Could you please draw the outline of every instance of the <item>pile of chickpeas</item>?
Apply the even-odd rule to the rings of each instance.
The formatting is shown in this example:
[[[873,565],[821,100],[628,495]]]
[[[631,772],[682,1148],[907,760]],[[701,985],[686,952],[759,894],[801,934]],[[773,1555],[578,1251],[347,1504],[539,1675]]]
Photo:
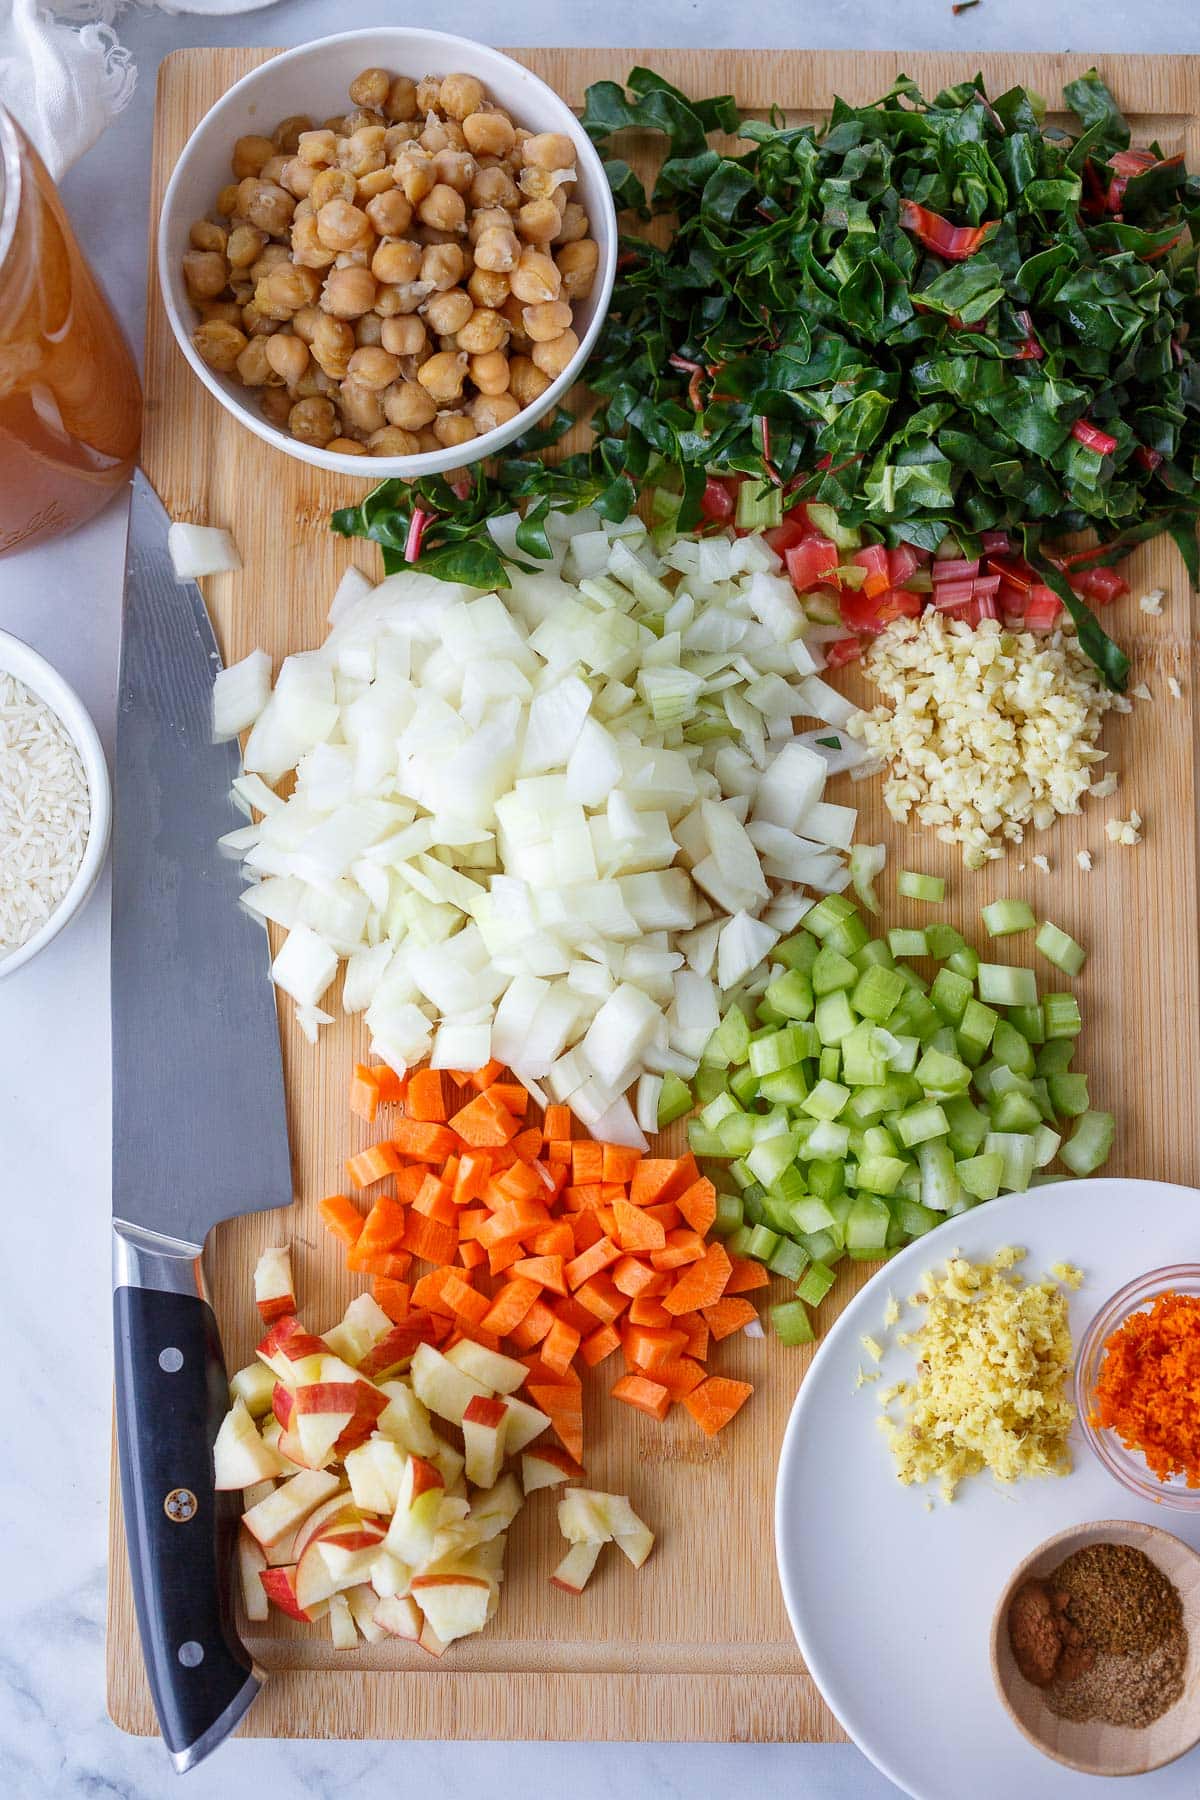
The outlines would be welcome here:
[[[269,136],[245,135],[233,146],[232,181],[216,198],[216,218],[193,223],[183,266],[188,291],[202,318],[192,341],[207,365],[260,392],[263,416],[303,442],[348,455],[404,456],[460,445],[505,423],[538,399],[578,351],[572,305],[590,294],[600,258],[585,211],[571,196],[576,178],[574,142],[561,132],[530,133],[489,101],[481,81],[466,73],[412,80],[368,67],[349,86],[353,111],[318,125],[305,116],[288,117]]]

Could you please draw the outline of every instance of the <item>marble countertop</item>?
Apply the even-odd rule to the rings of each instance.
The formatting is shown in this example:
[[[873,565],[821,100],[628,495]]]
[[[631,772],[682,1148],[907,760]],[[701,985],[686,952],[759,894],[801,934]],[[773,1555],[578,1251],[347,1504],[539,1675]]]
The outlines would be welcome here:
[[[0,1343],[9,1447],[0,1475],[7,1539],[0,1628],[0,1789],[14,1800],[81,1795],[157,1800],[174,1785],[160,1743],[123,1737],[104,1715],[105,1542],[110,1438],[108,882],[78,922],[31,965],[0,984],[0,1197],[5,1203]],[[388,1744],[234,1741],[186,1781],[191,1800],[324,1799],[349,1791],[370,1800],[403,1788],[483,1800],[568,1788],[574,1800],[606,1800],[618,1788],[629,1800],[795,1790],[809,1800],[879,1800],[898,1791],[845,1746],[421,1744],[406,1746],[402,1766]],[[766,10],[751,0],[608,0],[600,20],[593,0],[479,0],[437,23],[499,43],[727,44],[918,49],[963,46],[965,68],[977,49],[1200,52],[1200,8],[1189,0],[986,0],[956,19],[947,0],[788,0]],[[100,144],[67,178],[63,191],[80,236],[137,343],[143,328],[149,155],[155,73],[160,57],[176,47],[209,44],[294,44],[340,27],[347,16],[328,0],[289,0],[255,15],[207,19],[130,6],[118,26],[140,69],[137,97]],[[0,622],[45,652],[84,697],[111,751],[125,519],[120,505],[65,542],[0,560]],[[353,23],[364,26],[398,17],[390,0],[359,0]]]

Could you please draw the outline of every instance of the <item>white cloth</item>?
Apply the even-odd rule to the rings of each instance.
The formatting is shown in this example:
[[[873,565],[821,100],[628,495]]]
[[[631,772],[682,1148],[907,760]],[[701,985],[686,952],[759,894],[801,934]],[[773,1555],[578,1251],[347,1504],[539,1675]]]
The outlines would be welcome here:
[[[38,0],[0,0],[0,101],[23,126],[56,180],[96,142],[113,118],[130,102],[137,81],[130,52],[121,46],[112,25],[122,0],[52,0],[39,6]]]

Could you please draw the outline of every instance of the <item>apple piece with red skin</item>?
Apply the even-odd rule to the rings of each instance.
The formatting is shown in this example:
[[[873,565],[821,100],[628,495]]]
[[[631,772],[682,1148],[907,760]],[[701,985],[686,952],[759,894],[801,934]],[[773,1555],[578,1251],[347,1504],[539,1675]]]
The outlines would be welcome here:
[[[388,1408],[388,1397],[369,1381],[360,1379],[355,1386],[355,1411],[350,1423],[339,1436],[336,1446],[337,1454],[344,1457],[346,1453],[367,1442],[372,1435],[381,1416]]]
[[[265,1249],[256,1265],[253,1278],[256,1305],[265,1323],[270,1326],[283,1317],[296,1314],[296,1303],[289,1245]]]
[[[355,1384],[336,1382],[317,1382],[296,1389],[293,1429],[302,1449],[304,1461],[311,1468],[322,1468],[333,1458],[338,1439],[354,1418],[357,1401]]]
[[[444,1647],[459,1638],[478,1633],[486,1623],[491,1587],[486,1580],[468,1575],[450,1574],[430,1574],[413,1577],[413,1597],[421,1608],[426,1621]]]
[[[296,1547],[298,1532],[287,1532],[277,1543],[265,1548],[264,1553],[268,1567],[284,1566],[295,1563],[298,1559],[298,1553]]]
[[[413,1353],[411,1376],[414,1392],[430,1412],[460,1427],[466,1407],[476,1396],[491,1397],[488,1389],[449,1360],[431,1344],[421,1342]]]
[[[326,1471],[302,1470],[284,1482],[262,1501],[243,1515],[243,1522],[256,1540],[266,1549],[294,1530],[313,1510],[341,1487],[339,1476]]]
[[[537,1490],[583,1479],[585,1472],[563,1448],[552,1445],[524,1452],[521,1463],[522,1485],[526,1496]]]
[[[367,1579],[382,1536],[365,1546],[335,1555],[333,1568],[324,1553],[329,1539],[323,1534],[310,1541],[296,1565],[295,1590],[298,1604],[308,1610],[317,1602],[328,1599],[333,1593],[358,1584]]]
[[[423,1618],[414,1600],[408,1595],[384,1597],[377,1602],[374,1613],[375,1624],[389,1634],[413,1642],[418,1642],[422,1634]]]
[[[409,1455],[396,1506],[387,1535],[387,1548],[409,1567],[419,1567],[430,1553],[439,1521],[445,1485],[441,1472],[425,1458]]]
[[[504,1458],[506,1427],[509,1411],[506,1401],[486,1396],[476,1396],[470,1400],[463,1414],[463,1431],[465,1451],[465,1473],[468,1481],[478,1487],[489,1488],[497,1481]]]
[[[507,1395],[516,1391],[526,1380],[529,1372],[526,1366],[515,1359],[489,1349],[468,1338],[463,1338],[446,1352],[446,1359],[483,1386],[501,1395]]]
[[[374,1344],[391,1332],[393,1322],[370,1293],[363,1293],[350,1302],[339,1324],[326,1334],[330,1346],[347,1360],[359,1366]]]
[[[328,1350],[324,1340],[306,1331],[295,1315],[287,1315],[274,1323],[256,1348],[256,1355],[282,1380],[292,1379],[291,1372],[293,1365],[302,1358],[324,1354]]]
[[[317,1534],[315,1545],[330,1575],[339,1589],[368,1579],[372,1564],[386,1533],[386,1522],[363,1517],[358,1523],[335,1524]]]
[[[598,1541],[584,1542],[574,1544],[549,1578],[553,1585],[569,1593],[578,1594],[582,1592],[591,1576],[603,1546]]]
[[[436,1323],[432,1314],[426,1309],[417,1309],[402,1320],[391,1325],[387,1333],[376,1341],[365,1354],[359,1366],[360,1374],[372,1379],[379,1379],[394,1374],[408,1364],[420,1344],[431,1344],[436,1333]]]
[[[269,1617],[269,1599],[260,1577],[268,1568],[266,1553],[244,1527],[238,1530],[237,1561],[243,1605],[248,1619],[254,1622],[263,1622]]]
[[[297,1528],[293,1540],[294,1555],[292,1559],[297,1562],[309,1544],[322,1532],[335,1524],[356,1523],[362,1515],[351,1494],[343,1489],[318,1506]]]
[[[260,1580],[269,1600],[290,1617],[300,1622],[309,1623],[317,1616],[314,1612],[305,1608],[299,1601],[297,1587],[297,1564],[284,1567],[270,1568],[261,1572]]]
[[[263,1441],[269,1444],[281,1457],[285,1464],[284,1476],[289,1476],[298,1472],[304,1465],[296,1462],[288,1453],[285,1437],[278,1420],[273,1413],[266,1417],[262,1426]]]
[[[635,1529],[614,1532],[614,1541],[635,1569],[640,1568],[650,1554],[655,1541],[655,1534],[641,1520],[637,1520]]]
[[[271,1410],[284,1432],[289,1431],[295,1404],[294,1391],[277,1379],[272,1392]]]
[[[360,1377],[356,1368],[331,1352],[327,1347],[320,1354],[309,1354],[285,1365],[286,1371],[284,1378],[288,1384],[296,1388],[308,1385],[343,1383],[351,1385]]]
[[[238,1400],[223,1419],[214,1443],[214,1486],[217,1491],[235,1491],[282,1474],[285,1466],[277,1452],[261,1438],[258,1428],[243,1402]]]

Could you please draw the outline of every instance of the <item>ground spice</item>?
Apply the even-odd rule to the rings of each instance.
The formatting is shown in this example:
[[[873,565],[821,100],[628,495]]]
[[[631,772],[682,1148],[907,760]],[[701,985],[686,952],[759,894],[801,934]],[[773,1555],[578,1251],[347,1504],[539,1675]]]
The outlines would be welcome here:
[[[1149,1557],[1131,1545],[1099,1542],[1076,1552],[1043,1579],[1024,1582],[1009,1605],[1008,1628],[1014,1658],[1023,1677],[1043,1690],[1051,1712],[1075,1723],[1094,1719],[1118,1726],[1143,1728],[1165,1713],[1181,1696],[1189,1649],[1178,1590]]]
[[[1149,1309],[1132,1313],[1106,1341],[1093,1404],[1092,1423],[1113,1430],[1128,1449],[1142,1452],[1151,1471],[1164,1483],[1177,1475],[1185,1476],[1188,1488],[1200,1487],[1200,1409],[1195,1402],[1200,1390],[1200,1297],[1168,1291],[1155,1296]]]

